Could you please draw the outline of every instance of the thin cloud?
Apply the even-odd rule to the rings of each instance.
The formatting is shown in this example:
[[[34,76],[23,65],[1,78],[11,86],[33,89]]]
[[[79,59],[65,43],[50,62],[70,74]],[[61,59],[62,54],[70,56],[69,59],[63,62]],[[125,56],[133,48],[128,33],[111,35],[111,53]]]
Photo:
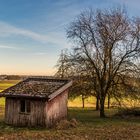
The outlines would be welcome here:
[[[47,55],[49,53],[41,52],[35,52],[37,53],[32,53],[29,55],[41,56]]]
[[[20,28],[18,28],[7,23],[0,21],[0,37],[7,37],[12,36],[14,35],[27,37],[33,40],[38,41],[42,43],[52,43],[60,45],[64,45],[63,46],[67,44],[62,40],[64,39],[58,36],[57,38],[55,35],[44,35],[28,30]]]
[[[0,45],[0,49],[6,49],[19,50],[21,48],[18,47],[10,46],[4,45]]]

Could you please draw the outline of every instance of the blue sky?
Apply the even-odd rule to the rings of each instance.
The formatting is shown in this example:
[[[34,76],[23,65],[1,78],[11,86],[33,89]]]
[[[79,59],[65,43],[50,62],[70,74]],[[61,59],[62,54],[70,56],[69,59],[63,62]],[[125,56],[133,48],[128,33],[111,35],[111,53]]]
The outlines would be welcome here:
[[[54,67],[57,61],[59,55],[62,49],[66,48],[70,48],[72,46],[68,42],[65,31],[69,23],[74,20],[75,17],[82,11],[88,8],[93,8],[93,10],[100,9],[107,9],[110,7],[121,6],[125,6],[130,16],[139,16],[140,10],[139,6],[140,2],[139,0],[0,0],[0,74],[17,74],[40,75],[51,75],[55,73],[55,69]]]

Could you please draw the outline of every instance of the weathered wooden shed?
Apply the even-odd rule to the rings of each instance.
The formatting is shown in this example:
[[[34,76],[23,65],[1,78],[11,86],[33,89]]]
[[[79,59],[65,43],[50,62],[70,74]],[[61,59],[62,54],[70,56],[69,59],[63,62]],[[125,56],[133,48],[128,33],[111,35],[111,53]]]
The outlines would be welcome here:
[[[32,126],[30,127],[37,126],[49,127],[56,122],[64,118],[66,118],[67,114],[67,108],[68,90],[71,85],[72,85],[72,81],[59,79],[51,78],[29,78],[25,80],[21,82],[20,82],[14,86],[7,89],[2,92],[2,97],[6,97],[5,110],[5,122],[8,124],[16,126]]]

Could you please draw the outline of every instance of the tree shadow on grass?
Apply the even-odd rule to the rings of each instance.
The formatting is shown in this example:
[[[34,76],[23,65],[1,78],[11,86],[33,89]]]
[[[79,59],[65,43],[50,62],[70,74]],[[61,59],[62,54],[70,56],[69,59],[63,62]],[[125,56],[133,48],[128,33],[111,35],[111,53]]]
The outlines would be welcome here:
[[[117,109],[108,109],[105,111],[107,116],[108,117],[102,118],[100,118],[99,115],[99,111],[94,110],[96,109],[90,108],[69,108],[68,118],[71,119],[69,118],[74,118],[78,120],[80,122],[85,124],[86,123],[96,125],[112,124],[128,123],[140,123],[140,117],[139,119],[137,118],[128,118],[128,119],[120,117],[116,117],[115,114],[117,111]]]

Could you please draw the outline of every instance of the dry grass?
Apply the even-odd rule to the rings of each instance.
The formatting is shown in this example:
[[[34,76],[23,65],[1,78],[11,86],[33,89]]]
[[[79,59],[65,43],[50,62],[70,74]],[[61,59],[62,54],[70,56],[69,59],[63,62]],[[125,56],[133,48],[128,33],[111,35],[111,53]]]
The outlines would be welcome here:
[[[5,134],[1,134],[0,139],[1,140],[5,140],[3,139],[10,140],[20,140],[18,139],[24,140],[22,139],[28,140],[26,139],[35,140],[40,140],[38,139],[45,140],[127,140],[139,140],[140,138],[139,130],[140,132],[140,130],[138,126],[129,125],[127,126],[123,126],[123,124],[120,128],[120,125],[114,127],[113,125],[107,126],[109,125],[106,125],[102,126],[97,126],[89,128],[89,127],[85,129],[85,127],[75,128],[74,128],[67,130],[41,130],[43,131],[35,130],[25,130],[17,132]]]

